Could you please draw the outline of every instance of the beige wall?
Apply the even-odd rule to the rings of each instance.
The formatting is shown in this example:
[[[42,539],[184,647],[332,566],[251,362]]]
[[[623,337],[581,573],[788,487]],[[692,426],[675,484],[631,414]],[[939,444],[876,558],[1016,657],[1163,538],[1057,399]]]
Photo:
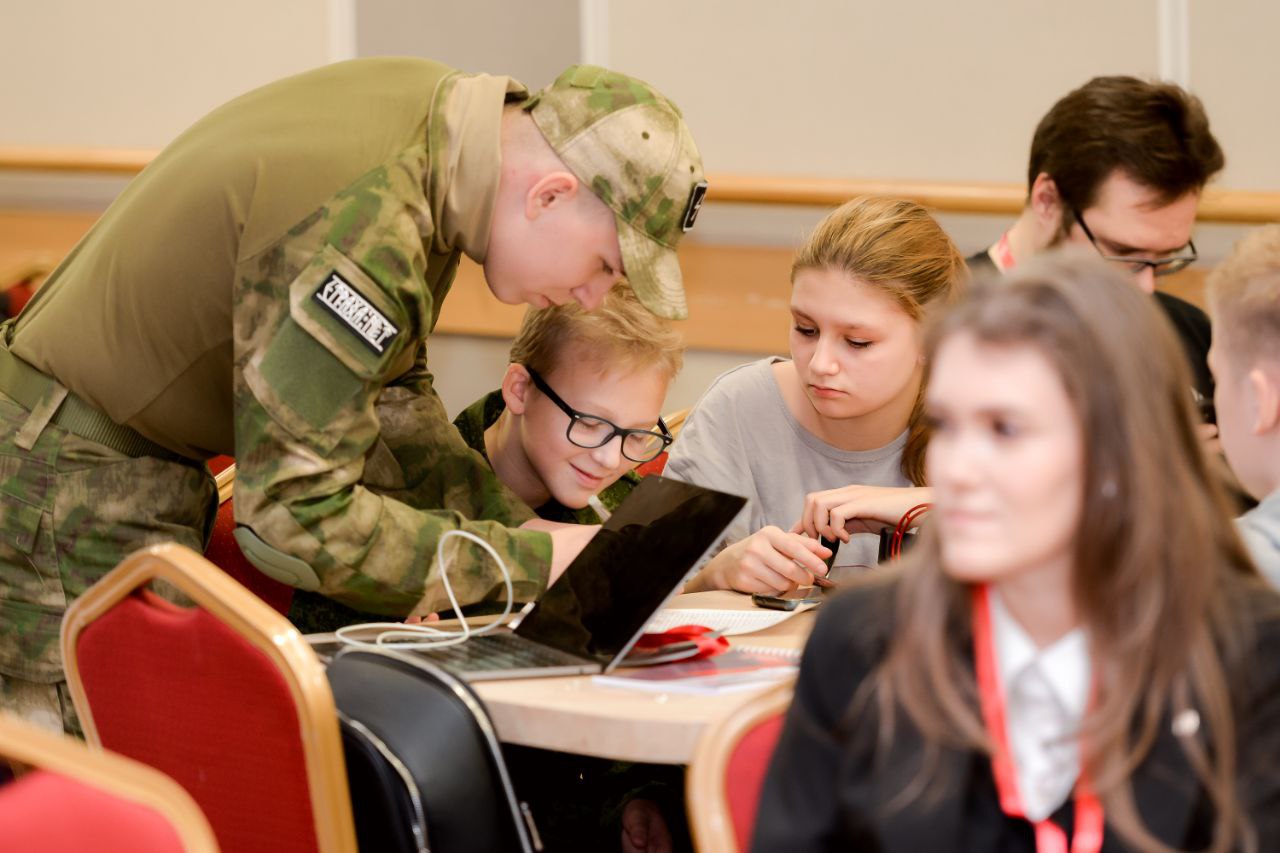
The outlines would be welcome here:
[[[280,77],[325,64],[330,55],[330,0],[220,0],[216,4],[191,0],[113,0],[101,3],[76,0],[0,0],[0,81],[0,144],[160,148],[206,112],[239,94]],[[0,207],[104,208],[126,182],[112,177],[64,177],[0,172]]]
[[[565,67],[579,61],[579,0],[538,0],[529,3],[518,0],[467,0],[460,2],[433,0],[361,0],[356,4],[356,44],[358,55],[413,55],[433,58],[461,69],[511,75],[534,88],[550,82]]]
[[[323,0],[220,0],[214,3],[187,0],[113,0],[100,3],[77,0],[4,1],[0,6],[0,33],[4,34],[0,60],[0,145],[17,143],[146,147],[160,147],[213,107],[250,88],[328,62],[328,8]]]
[[[1227,155],[1227,166],[1220,183],[1230,188],[1280,190],[1280,112],[1275,86],[1280,77],[1280,52],[1277,48],[1277,37],[1280,32],[1280,4],[1272,0],[1228,0],[1224,2],[1196,2],[1191,6],[1190,75],[1193,89],[1205,100],[1214,130]]]
[[[610,5],[610,57],[613,64],[652,81],[682,105],[711,170],[849,176],[990,180],[1019,180],[1035,120],[1056,97],[1098,73],[1153,74],[1156,68],[1154,4],[1085,0],[1056,4],[1039,0],[967,0],[963,2],[843,2],[751,0],[651,0]]]

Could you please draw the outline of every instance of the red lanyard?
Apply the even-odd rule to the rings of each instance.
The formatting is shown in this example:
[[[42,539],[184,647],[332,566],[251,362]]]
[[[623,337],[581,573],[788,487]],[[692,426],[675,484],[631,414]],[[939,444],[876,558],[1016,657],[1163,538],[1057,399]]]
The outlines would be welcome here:
[[[973,588],[972,601],[976,672],[985,727],[995,743],[996,751],[993,760],[993,771],[1002,812],[1011,817],[1025,818],[1021,803],[1007,735],[1003,687],[1000,681],[996,658],[987,587],[979,584]],[[1101,849],[1104,824],[1102,805],[1090,789],[1082,775],[1075,788],[1075,825],[1072,843],[1068,849],[1065,832],[1048,818],[1034,823],[1037,853],[1096,853]]]
[[[1006,231],[995,245],[990,248],[989,254],[999,271],[1003,273],[1012,269],[1015,264],[1014,258],[1009,243],[1009,232]]]

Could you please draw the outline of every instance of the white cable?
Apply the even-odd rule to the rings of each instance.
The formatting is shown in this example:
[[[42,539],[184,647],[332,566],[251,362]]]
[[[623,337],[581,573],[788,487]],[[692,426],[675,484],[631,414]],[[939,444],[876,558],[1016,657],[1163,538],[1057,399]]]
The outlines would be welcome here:
[[[377,648],[390,645],[398,649],[431,649],[461,644],[471,637],[493,632],[505,623],[512,612],[514,601],[514,590],[510,572],[501,557],[491,545],[476,535],[462,530],[449,530],[440,537],[437,547],[437,562],[446,593],[461,626],[461,631],[450,631],[423,624],[407,624],[399,622],[364,623],[345,626],[334,632],[337,642],[360,648]],[[461,537],[479,545],[496,563],[503,576],[506,590],[506,603],[504,611],[496,621],[473,630],[464,614],[449,581],[448,574],[449,565],[444,557],[444,545],[450,537]],[[379,630],[372,641],[353,637],[350,633]]]

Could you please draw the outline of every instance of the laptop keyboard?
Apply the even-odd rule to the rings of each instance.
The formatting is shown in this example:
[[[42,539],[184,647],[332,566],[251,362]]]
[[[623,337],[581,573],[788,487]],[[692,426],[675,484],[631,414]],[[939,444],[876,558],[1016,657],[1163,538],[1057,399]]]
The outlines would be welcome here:
[[[552,648],[533,643],[512,634],[497,634],[474,637],[462,644],[420,651],[447,667],[466,671],[519,669],[585,664],[583,659]]]

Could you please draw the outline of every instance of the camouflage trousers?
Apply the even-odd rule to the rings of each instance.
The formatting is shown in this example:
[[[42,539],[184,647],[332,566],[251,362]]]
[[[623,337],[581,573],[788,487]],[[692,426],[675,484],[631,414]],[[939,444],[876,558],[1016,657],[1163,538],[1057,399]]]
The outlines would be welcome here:
[[[202,553],[216,509],[217,497],[213,479],[202,465],[148,457],[133,458],[52,425],[44,427],[29,450],[18,445],[18,435],[30,413],[0,394],[0,707],[44,726],[79,732],[67,693],[59,645],[60,623],[68,605],[131,552],[152,544],[173,541]]]

